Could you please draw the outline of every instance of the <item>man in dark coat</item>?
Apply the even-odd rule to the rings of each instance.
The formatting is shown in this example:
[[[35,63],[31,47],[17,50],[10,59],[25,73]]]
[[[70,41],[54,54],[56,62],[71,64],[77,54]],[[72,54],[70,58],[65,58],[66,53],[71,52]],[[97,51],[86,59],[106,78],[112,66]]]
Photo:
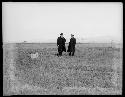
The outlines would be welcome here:
[[[71,34],[71,38],[69,44],[67,52],[69,52],[69,56],[72,56],[70,55],[74,56],[75,51],[76,39],[75,40],[74,35]]]
[[[61,32],[60,37],[58,37],[57,41],[58,51],[58,55],[61,56],[62,56],[62,52],[65,51],[66,53],[66,49],[65,44],[66,40],[63,36],[63,32],[62,34]]]

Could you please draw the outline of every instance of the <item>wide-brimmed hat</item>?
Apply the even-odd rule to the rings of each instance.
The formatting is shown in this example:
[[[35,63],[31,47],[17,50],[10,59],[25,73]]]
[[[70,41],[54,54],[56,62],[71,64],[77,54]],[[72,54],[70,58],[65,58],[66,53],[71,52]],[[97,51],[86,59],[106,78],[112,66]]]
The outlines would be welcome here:
[[[63,35],[63,33],[59,34],[62,35]]]

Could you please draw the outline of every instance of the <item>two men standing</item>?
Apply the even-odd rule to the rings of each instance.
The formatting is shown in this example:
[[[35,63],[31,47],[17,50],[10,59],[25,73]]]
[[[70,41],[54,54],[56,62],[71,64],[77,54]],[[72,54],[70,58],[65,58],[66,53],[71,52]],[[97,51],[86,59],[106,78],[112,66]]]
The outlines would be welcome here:
[[[58,51],[58,55],[61,56],[62,56],[62,53],[63,51],[66,52],[66,49],[65,44],[66,40],[63,36],[63,32],[62,34],[61,32],[60,37],[58,37],[57,41]],[[70,55],[74,56],[75,49],[76,39],[75,40],[74,35],[71,34],[71,38],[69,44],[67,52],[69,52],[69,56],[72,56]]]

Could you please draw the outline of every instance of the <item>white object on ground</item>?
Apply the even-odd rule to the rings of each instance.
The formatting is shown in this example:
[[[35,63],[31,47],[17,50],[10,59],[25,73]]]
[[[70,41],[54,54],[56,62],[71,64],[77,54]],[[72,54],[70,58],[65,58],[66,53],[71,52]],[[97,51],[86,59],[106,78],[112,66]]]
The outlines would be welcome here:
[[[38,56],[38,52],[34,53],[36,54],[30,54],[32,59],[39,57]]]

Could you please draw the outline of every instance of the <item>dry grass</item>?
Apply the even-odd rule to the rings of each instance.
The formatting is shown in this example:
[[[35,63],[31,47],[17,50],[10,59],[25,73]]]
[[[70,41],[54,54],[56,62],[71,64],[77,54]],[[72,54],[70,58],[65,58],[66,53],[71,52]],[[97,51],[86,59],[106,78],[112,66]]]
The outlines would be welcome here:
[[[60,95],[58,94],[67,95],[110,95],[121,94],[122,92],[122,48],[114,44],[113,44],[112,48],[109,44],[101,45],[103,44],[78,44],[76,45],[76,49],[75,56],[69,56],[67,55],[69,54],[64,52],[62,57],[57,57],[55,54],[57,53],[57,49],[56,44],[30,44],[25,43],[21,44],[7,44],[3,46],[4,52],[4,64],[3,68],[4,78],[3,80],[5,83],[4,87],[3,85],[4,91],[4,95],[13,95],[17,94],[22,95],[20,94],[30,95],[55,94]],[[33,60],[30,56],[30,54],[35,53],[38,52],[39,56]],[[14,83],[13,85],[11,84]]]

